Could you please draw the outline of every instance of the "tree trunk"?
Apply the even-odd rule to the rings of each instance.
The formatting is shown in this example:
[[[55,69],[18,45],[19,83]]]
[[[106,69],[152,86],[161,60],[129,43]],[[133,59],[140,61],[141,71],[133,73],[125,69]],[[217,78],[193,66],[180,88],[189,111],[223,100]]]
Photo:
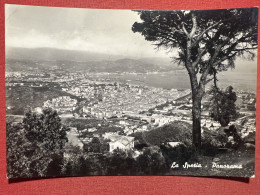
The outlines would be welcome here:
[[[192,111],[193,127],[192,133],[193,137],[193,145],[196,149],[200,149],[201,145],[201,99],[197,93],[196,93],[192,95],[193,103]]]
[[[187,42],[186,55],[186,59],[185,66],[188,72],[190,79],[192,94],[192,104],[193,102],[192,113],[193,127],[192,134],[193,138],[192,143],[194,147],[198,150],[200,150],[201,146],[201,102],[204,91],[206,78],[208,73],[209,69],[205,71],[202,75],[200,80],[203,80],[198,83],[197,77],[197,73],[193,64],[191,58],[191,48],[192,48],[191,44],[191,40],[189,36],[187,35],[188,37]]]
[[[192,143],[194,147],[198,150],[200,150],[201,144],[201,103],[202,97],[204,90],[204,85],[198,85],[196,77],[196,74],[193,74],[192,71],[190,75],[189,73],[190,78],[192,94],[192,105],[193,103],[192,112],[192,119],[193,123],[192,136],[193,136]]]

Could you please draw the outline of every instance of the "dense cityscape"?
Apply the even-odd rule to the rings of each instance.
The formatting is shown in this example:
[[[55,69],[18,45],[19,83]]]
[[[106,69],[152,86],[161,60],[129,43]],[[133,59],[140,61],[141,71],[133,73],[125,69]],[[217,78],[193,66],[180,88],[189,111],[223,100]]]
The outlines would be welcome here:
[[[133,142],[134,138],[130,135],[137,132],[149,131],[175,121],[183,121],[192,124],[191,113],[192,103],[189,89],[165,89],[133,84],[126,81],[115,81],[102,76],[110,73],[96,73],[91,74],[77,73],[66,73],[57,71],[52,73],[32,72],[24,72],[7,72],[6,75],[7,116],[12,115],[17,113],[21,115],[26,111],[17,107],[18,103],[23,105],[23,108],[29,107],[35,111],[40,112],[44,108],[51,108],[57,111],[63,119],[86,120],[86,124],[91,119],[101,122],[98,125],[94,122],[77,129],[75,124],[70,126],[71,130],[68,134],[69,139],[73,144],[82,148],[86,144],[92,141],[93,137],[104,137],[109,140],[110,152],[114,151],[110,148],[118,148],[114,146],[116,141],[119,149],[128,150],[134,150],[134,144],[129,148],[128,141],[125,145],[126,140]],[[230,123],[243,123],[242,138],[255,131],[255,110],[256,98],[254,92],[236,91],[238,99],[236,105],[241,115],[236,121]],[[216,129],[220,127],[219,123],[210,119],[208,110],[209,104],[209,95],[206,94],[202,106],[202,125],[210,129]],[[117,131],[112,130],[103,126],[102,131],[98,131],[102,123],[106,124],[111,123],[107,127],[116,127]],[[26,93],[30,96],[31,100],[26,99]],[[43,92],[40,96],[35,91]]]

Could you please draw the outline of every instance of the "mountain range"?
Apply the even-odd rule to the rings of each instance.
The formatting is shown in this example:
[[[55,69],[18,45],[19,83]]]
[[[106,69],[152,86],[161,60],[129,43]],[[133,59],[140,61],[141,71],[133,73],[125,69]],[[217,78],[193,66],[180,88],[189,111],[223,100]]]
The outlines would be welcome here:
[[[140,59],[133,57],[118,55],[111,55],[107,54],[84,51],[66,50],[51,48],[20,48],[10,47],[6,49],[6,71],[18,71],[30,69],[50,70],[51,69],[61,69],[69,71],[102,72],[134,72],[138,73],[153,72],[165,72],[182,68],[172,63],[170,58],[160,58],[156,57],[148,58],[142,58]]]

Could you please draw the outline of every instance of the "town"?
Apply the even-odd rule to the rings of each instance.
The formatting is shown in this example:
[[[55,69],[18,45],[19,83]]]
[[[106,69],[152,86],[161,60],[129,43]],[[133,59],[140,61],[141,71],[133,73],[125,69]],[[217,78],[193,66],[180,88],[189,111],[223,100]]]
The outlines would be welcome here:
[[[83,147],[91,142],[95,137],[101,140],[108,140],[109,147],[108,151],[112,152],[116,148],[124,150],[134,150],[134,139],[131,135],[137,132],[144,132],[157,128],[175,121],[183,121],[192,124],[191,112],[192,106],[191,93],[190,89],[166,89],[134,84],[101,78],[103,73],[99,73],[98,76],[84,73],[65,73],[57,71],[53,73],[35,72],[23,72],[6,72],[6,78],[7,100],[7,113],[12,114],[12,110],[18,102],[24,103],[19,93],[25,93],[29,90],[39,91],[44,90],[42,97],[38,97],[40,101],[30,103],[28,99],[24,100],[31,108],[39,112],[43,108],[51,108],[57,111],[63,119],[65,121],[73,119],[75,123],[69,123],[71,130],[68,134],[69,141],[76,146]],[[243,124],[242,137],[255,132],[255,111],[256,97],[254,93],[236,90],[238,100],[236,105],[241,115],[236,121],[232,121],[231,123]],[[208,97],[205,97],[202,103],[202,117],[201,122],[203,127],[213,130],[219,128],[220,124],[209,117],[208,109],[209,103]],[[85,123],[82,128],[77,128],[76,124],[79,119]],[[32,91],[30,95],[36,95]]]

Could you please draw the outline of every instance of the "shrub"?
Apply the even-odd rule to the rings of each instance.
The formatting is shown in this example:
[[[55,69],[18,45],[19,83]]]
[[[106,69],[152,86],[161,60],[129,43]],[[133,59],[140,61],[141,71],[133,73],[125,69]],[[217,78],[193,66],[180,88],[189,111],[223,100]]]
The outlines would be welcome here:
[[[203,144],[212,145],[214,147],[225,147],[227,143],[228,139],[228,138],[224,132],[223,129],[223,127],[221,127],[215,131],[212,131],[214,132],[207,130],[209,129],[204,129],[204,132],[202,138],[202,146]]]
[[[156,175],[163,174],[163,173],[165,170],[165,159],[159,147],[157,146],[152,146],[154,147],[145,148],[145,149],[141,155],[137,157],[136,162],[137,160],[138,172],[139,174],[143,174]]]
[[[207,156],[215,156],[218,152],[219,147],[217,146],[215,145],[217,144],[213,144],[209,142],[205,143],[203,143],[201,147],[201,151],[202,155]]]
[[[176,162],[180,164],[184,164],[186,162],[191,162],[189,163],[196,162],[198,159],[198,154],[195,149],[191,146],[180,145],[176,147],[172,148],[172,147],[168,145],[162,144],[160,148],[161,148],[161,150],[166,162],[166,166],[169,167],[170,167],[173,162]]]

